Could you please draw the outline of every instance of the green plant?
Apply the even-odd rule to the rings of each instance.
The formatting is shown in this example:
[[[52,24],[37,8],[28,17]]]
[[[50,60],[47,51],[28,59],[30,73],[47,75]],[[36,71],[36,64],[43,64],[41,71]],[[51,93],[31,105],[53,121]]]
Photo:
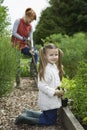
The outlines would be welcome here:
[[[20,63],[20,65],[21,77],[29,77],[30,73],[30,66],[29,63],[30,65],[29,58],[24,58],[26,59],[21,58]]]
[[[71,99],[73,99],[73,94],[75,90],[76,87],[75,80],[72,79],[71,81],[67,76],[67,78],[63,78],[62,82],[61,87],[65,89],[65,96],[63,96]]]
[[[4,95],[10,91],[11,91],[15,78],[15,77],[17,70],[17,50],[13,48],[12,48],[10,40],[10,38],[6,37],[2,38],[0,38],[0,97]]]
[[[73,99],[74,103],[73,106],[72,111],[76,117],[77,117],[79,121],[86,125],[87,125],[87,62],[82,62],[84,61],[80,62],[79,66],[78,67],[78,71],[76,76],[71,80],[67,77],[68,78],[63,78],[62,82],[62,86],[60,87],[64,87],[66,90],[65,97],[67,97],[71,99]]]
[[[87,117],[87,63],[86,63],[82,61],[82,63],[81,61],[78,67],[78,71],[77,74],[74,79],[75,79],[76,86],[75,90],[73,94],[74,96],[73,95],[74,101],[74,107],[73,107],[75,115],[78,117],[76,118],[82,119],[86,117]]]
[[[83,120],[83,124],[86,125],[87,125],[87,117],[84,117]]]

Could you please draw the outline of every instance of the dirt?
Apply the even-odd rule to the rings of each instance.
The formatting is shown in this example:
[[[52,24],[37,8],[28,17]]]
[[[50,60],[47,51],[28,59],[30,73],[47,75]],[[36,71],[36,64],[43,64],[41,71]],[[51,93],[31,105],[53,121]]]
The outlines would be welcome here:
[[[35,110],[39,110],[37,103],[38,90],[36,85],[34,81],[35,80],[33,80],[28,77],[26,78],[22,78],[21,81],[20,87],[19,89],[14,87],[13,85],[13,91],[11,93],[4,97],[0,98],[0,130],[64,130],[64,128],[63,128],[61,123],[59,121],[57,125],[53,126],[42,126],[44,127],[37,126],[21,125],[19,126],[15,125],[15,120],[18,115],[26,108]]]

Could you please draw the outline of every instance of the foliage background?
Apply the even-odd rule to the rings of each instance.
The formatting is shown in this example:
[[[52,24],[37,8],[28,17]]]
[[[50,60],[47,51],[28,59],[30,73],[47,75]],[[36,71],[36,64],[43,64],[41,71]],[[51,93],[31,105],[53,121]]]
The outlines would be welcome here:
[[[87,2],[86,0],[72,0],[74,1],[70,0],[48,0],[50,5],[50,6],[46,8],[46,9],[42,11],[40,19],[36,27],[34,34],[34,40],[36,44],[41,44],[43,45],[42,39],[44,39],[44,38],[53,34],[59,34],[57,33],[66,34],[70,36],[71,36],[75,33],[82,32],[87,32]]]

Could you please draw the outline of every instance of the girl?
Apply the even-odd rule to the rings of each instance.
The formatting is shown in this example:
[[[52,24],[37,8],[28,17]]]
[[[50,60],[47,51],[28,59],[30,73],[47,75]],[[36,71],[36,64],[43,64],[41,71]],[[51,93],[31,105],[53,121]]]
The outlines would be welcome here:
[[[39,75],[38,82],[39,94],[38,103],[40,108],[43,112],[40,117],[40,124],[49,125],[54,125],[56,123],[57,117],[57,109],[61,107],[61,98],[59,98],[63,95],[63,91],[61,94],[61,92],[58,88],[60,87],[63,74],[63,70],[61,62],[62,55],[62,51],[55,46],[55,45],[51,43],[52,44],[49,44],[44,47],[40,50],[40,58]]]
[[[61,106],[61,95],[62,97],[64,93],[63,91],[61,92],[58,88],[60,87],[63,74],[63,70],[61,62],[62,55],[62,51],[55,46],[55,45],[51,43],[40,49],[39,56],[40,61],[38,73],[38,88],[39,90],[38,103],[41,110],[41,112],[39,112],[28,110],[26,109],[20,117],[16,119],[16,124],[23,123],[33,124],[46,125],[55,125],[57,120],[57,111]]]

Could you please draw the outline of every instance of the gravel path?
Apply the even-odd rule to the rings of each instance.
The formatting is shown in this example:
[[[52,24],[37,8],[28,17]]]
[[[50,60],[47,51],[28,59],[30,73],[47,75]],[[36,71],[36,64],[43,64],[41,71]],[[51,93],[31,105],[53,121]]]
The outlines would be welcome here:
[[[52,126],[48,126],[50,127],[44,126],[45,127],[34,126],[24,125],[16,126],[14,123],[15,119],[24,109],[25,108],[33,109],[35,110],[39,110],[38,106],[37,105],[37,97],[38,91],[34,81],[27,77],[28,78],[22,78],[21,81],[20,89],[14,88],[12,92],[7,96],[0,99],[0,130],[64,130],[62,126],[61,128],[61,123],[56,124],[58,125]]]

